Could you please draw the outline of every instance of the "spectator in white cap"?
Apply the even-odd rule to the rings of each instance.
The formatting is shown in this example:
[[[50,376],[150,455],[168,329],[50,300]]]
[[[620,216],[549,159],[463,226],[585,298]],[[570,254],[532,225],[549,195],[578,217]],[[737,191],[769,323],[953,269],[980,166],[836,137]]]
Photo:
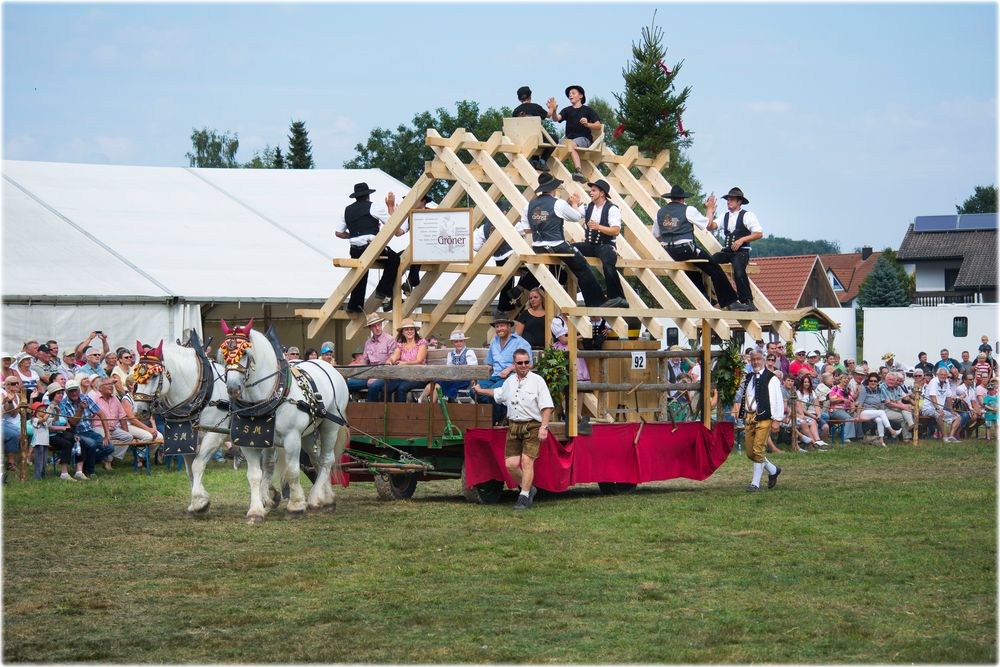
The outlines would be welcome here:
[[[899,362],[895,361],[893,352],[887,352],[882,355],[881,359],[883,363],[890,372],[905,372],[906,369]]]
[[[39,382],[39,375],[30,367],[35,358],[24,351],[15,358],[13,368],[25,388],[29,393],[34,391]]]
[[[448,338],[453,347],[449,352],[445,362],[447,366],[473,366],[478,365],[478,359],[474,351],[466,346],[467,339],[463,331],[453,331]],[[469,389],[471,381],[442,381],[440,385],[445,396],[452,401],[456,399],[459,391]]]
[[[797,379],[800,375],[800,371],[804,369],[815,377],[816,375],[816,369],[807,359],[807,352],[804,348],[795,349],[795,358],[790,364],[789,369],[789,373],[792,377]]]

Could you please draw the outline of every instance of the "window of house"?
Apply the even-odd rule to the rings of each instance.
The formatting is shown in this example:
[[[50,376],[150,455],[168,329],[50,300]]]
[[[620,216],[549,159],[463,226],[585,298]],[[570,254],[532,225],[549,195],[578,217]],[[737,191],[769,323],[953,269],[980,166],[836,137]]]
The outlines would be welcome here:
[[[953,318],[953,337],[968,337],[968,318],[963,316]]]
[[[836,276],[832,271],[828,270],[827,274],[832,286],[835,291],[845,291],[843,286]]]
[[[945,291],[952,291],[953,289],[959,273],[960,268],[956,268],[952,269],[944,269],[944,287]]]

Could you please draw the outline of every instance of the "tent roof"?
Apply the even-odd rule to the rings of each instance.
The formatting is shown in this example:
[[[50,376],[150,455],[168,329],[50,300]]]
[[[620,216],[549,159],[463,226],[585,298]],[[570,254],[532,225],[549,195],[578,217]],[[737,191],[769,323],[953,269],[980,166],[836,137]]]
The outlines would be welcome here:
[[[170,168],[12,161],[3,161],[3,294],[7,297],[67,300],[131,298],[161,300],[173,298],[189,301],[324,301],[348,271],[331,265],[333,257],[348,257],[348,241],[334,237],[334,226],[349,202],[354,183],[364,181],[382,197],[392,190],[400,200],[410,188],[378,169],[283,170]],[[454,278],[439,280],[427,298],[437,301],[452,285]],[[477,294],[488,278],[480,276],[469,291]],[[392,247],[401,250],[409,243],[405,236],[394,240]],[[69,261],[45,262],[45,256]]]

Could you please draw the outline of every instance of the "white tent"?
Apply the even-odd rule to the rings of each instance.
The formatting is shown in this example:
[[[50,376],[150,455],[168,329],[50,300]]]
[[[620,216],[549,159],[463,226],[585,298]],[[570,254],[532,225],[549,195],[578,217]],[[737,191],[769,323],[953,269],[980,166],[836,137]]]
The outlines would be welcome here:
[[[410,188],[379,170],[278,170],[170,168],[3,161],[3,347],[15,351],[26,337],[60,337],[63,348],[84,338],[94,328],[114,329],[113,345],[131,345],[135,339],[177,338],[185,327],[200,329],[204,304],[235,303],[268,303],[279,307],[324,302],[347,270],[333,267],[331,258],[348,256],[348,241],[334,237],[334,227],[349,202],[354,183],[366,181],[379,199],[392,190],[399,201]],[[427,298],[436,302],[450,287],[454,279],[441,279]],[[480,276],[469,292],[477,294],[488,279]],[[409,242],[404,235],[391,245],[401,251]]]

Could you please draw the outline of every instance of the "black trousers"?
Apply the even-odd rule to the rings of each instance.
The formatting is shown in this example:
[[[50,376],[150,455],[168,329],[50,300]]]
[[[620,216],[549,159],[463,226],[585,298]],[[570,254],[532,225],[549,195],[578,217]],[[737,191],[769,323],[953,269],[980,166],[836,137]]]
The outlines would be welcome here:
[[[400,255],[387,246],[379,256],[385,262],[381,278],[376,286],[375,291],[384,296],[392,297],[400,264]],[[367,271],[357,285],[352,291],[348,303],[349,308],[363,308],[368,279]],[[350,258],[359,258],[365,252],[369,244],[362,246],[350,245]]]
[[[750,259],[750,249],[742,247],[735,252],[726,248],[712,255],[712,259],[719,264],[730,263],[732,267],[733,277],[736,287],[736,292],[740,301],[746,304],[752,304],[752,293],[746,269]]]
[[[533,246],[533,251],[537,253],[556,254],[566,254],[572,256],[559,258],[576,277],[587,307],[599,307],[606,299],[604,293],[586,261],[580,251],[568,243],[564,242],[556,246]],[[529,273],[520,280],[519,285],[525,289],[531,289],[539,284],[533,274]],[[565,276],[560,282],[565,285]],[[570,295],[574,300],[576,295]]]
[[[572,244],[576,248],[586,257],[595,257],[601,260],[608,298],[625,298],[619,275],[616,268],[617,254],[615,244],[594,244],[586,241]]]
[[[674,261],[685,261],[693,259],[708,260],[707,263],[697,265],[699,270],[709,276],[713,286],[719,306],[724,308],[737,301],[737,293],[731,285],[728,278],[716,259],[698,246],[686,245],[663,246]],[[702,278],[698,271],[685,271],[687,275],[703,294],[707,295]]]

